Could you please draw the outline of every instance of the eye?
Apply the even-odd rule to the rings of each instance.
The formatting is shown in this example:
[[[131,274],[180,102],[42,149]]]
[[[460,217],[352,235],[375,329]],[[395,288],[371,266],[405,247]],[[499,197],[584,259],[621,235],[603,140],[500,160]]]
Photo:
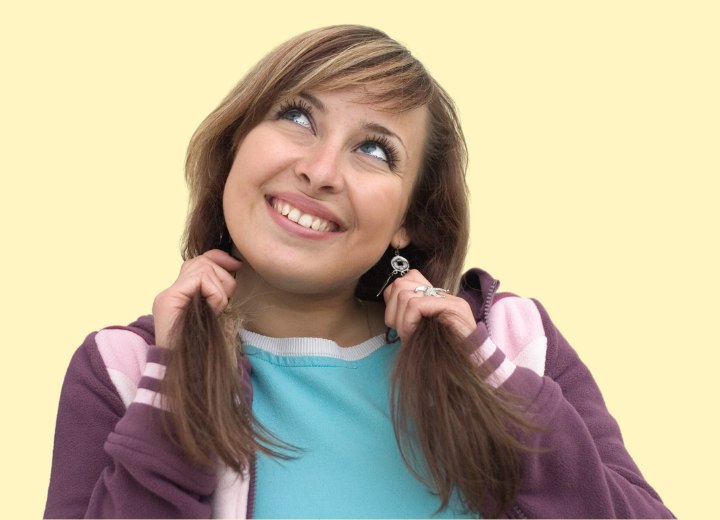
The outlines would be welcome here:
[[[308,129],[312,129],[311,108],[306,104],[300,101],[293,101],[288,103],[283,104],[278,111],[276,117],[279,119],[284,119],[293,122],[298,125]]]
[[[373,141],[369,141],[362,144],[358,149],[363,153],[370,155],[386,162],[387,162],[388,158],[386,153],[383,147],[378,143]]]
[[[382,136],[376,137],[367,137],[366,140],[356,149],[360,152],[380,160],[386,162],[391,170],[394,170],[397,162],[397,152],[395,148],[386,137]]]

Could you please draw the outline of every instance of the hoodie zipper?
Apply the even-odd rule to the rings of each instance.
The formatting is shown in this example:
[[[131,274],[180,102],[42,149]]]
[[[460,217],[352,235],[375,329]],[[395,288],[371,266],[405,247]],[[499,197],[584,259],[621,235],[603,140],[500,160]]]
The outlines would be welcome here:
[[[256,457],[253,457],[250,466],[250,480],[248,492],[248,498],[247,507],[246,518],[251,519],[253,518],[255,496],[256,480]]]
[[[481,312],[481,320],[487,324],[486,320],[495,294],[499,285],[499,280],[494,280],[486,296]]]

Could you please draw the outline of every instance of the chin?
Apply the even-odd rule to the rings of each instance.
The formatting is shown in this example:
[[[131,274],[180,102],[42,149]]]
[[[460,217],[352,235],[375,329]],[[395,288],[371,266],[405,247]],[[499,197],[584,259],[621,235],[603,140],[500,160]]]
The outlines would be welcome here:
[[[262,280],[263,284],[287,293],[310,296],[334,293],[343,290],[349,290],[353,292],[362,273],[354,277],[349,273],[330,273],[327,269],[321,268],[309,269],[299,269],[295,266],[262,263],[261,265],[253,265],[252,268],[258,278]]]
[[[279,289],[293,294],[310,296],[334,293],[346,289],[353,292],[358,281],[359,277],[355,279],[346,277],[338,278],[328,277],[326,273],[302,273],[296,271],[292,273],[281,273],[265,279],[269,284]]]
[[[252,284],[254,278],[262,286],[293,294],[310,296],[336,293],[340,291],[348,291],[353,293],[361,276],[374,265],[374,258],[369,257],[364,259],[343,257],[331,249],[323,252],[296,251],[291,247],[279,247],[276,242],[262,243],[255,241],[241,243],[235,242],[240,256],[248,269],[246,281]]]

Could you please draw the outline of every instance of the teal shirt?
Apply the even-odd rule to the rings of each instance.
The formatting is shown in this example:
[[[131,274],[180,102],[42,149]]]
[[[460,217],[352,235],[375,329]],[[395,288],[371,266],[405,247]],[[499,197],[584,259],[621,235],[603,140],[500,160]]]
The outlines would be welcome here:
[[[342,348],[330,340],[314,338],[269,338],[243,330],[241,334],[246,353],[252,365],[253,412],[262,424],[281,439],[301,449],[296,459],[285,461],[261,455],[257,459],[254,516],[260,518],[465,518],[478,516],[463,514],[459,500],[453,500],[448,508],[435,515],[440,500],[414,478],[401,459],[391,422],[389,408],[390,374],[400,343],[386,344],[382,335],[355,346]]]

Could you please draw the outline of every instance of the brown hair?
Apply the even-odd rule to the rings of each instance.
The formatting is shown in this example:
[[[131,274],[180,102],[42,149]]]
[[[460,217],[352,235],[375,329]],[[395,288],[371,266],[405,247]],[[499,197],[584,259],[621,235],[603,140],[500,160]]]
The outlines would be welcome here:
[[[468,243],[468,206],[465,179],[466,147],[453,102],[422,66],[403,46],[376,29],[358,26],[332,26],[302,34],[277,47],[254,67],[197,129],[189,145],[185,172],[190,189],[191,203],[184,239],[183,258],[192,258],[220,245],[226,232],[222,208],[223,189],[238,145],[277,100],[312,90],[329,91],[362,84],[369,103],[379,103],[396,112],[426,106],[429,112],[429,128],[424,158],[404,221],[411,243],[402,254],[436,286],[457,290]],[[528,424],[511,405],[483,382],[483,375],[467,355],[471,346],[435,319],[424,319],[410,338],[404,338],[393,373],[392,416],[399,447],[409,469],[441,498],[441,508],[447,507],[452,493],[457,490],[467,510],[497,514],[509,507],[520,480],[520,444],[512,432]],[[254,421],[247,398],[241,386],[245,364],[237,361],[237,336],[230,322],[237,324],[238,317],[215,316],[199,295],[186,310],[172,333],[173,352],[163,387],[170,407],[173,437],[192,461],[211,466],[218,458],[240,472],[259,450],[279,457],[289,456],[288,447]],[[360,279],[356,292],[359,298],[374,299],[390,271],[387,254]]]

